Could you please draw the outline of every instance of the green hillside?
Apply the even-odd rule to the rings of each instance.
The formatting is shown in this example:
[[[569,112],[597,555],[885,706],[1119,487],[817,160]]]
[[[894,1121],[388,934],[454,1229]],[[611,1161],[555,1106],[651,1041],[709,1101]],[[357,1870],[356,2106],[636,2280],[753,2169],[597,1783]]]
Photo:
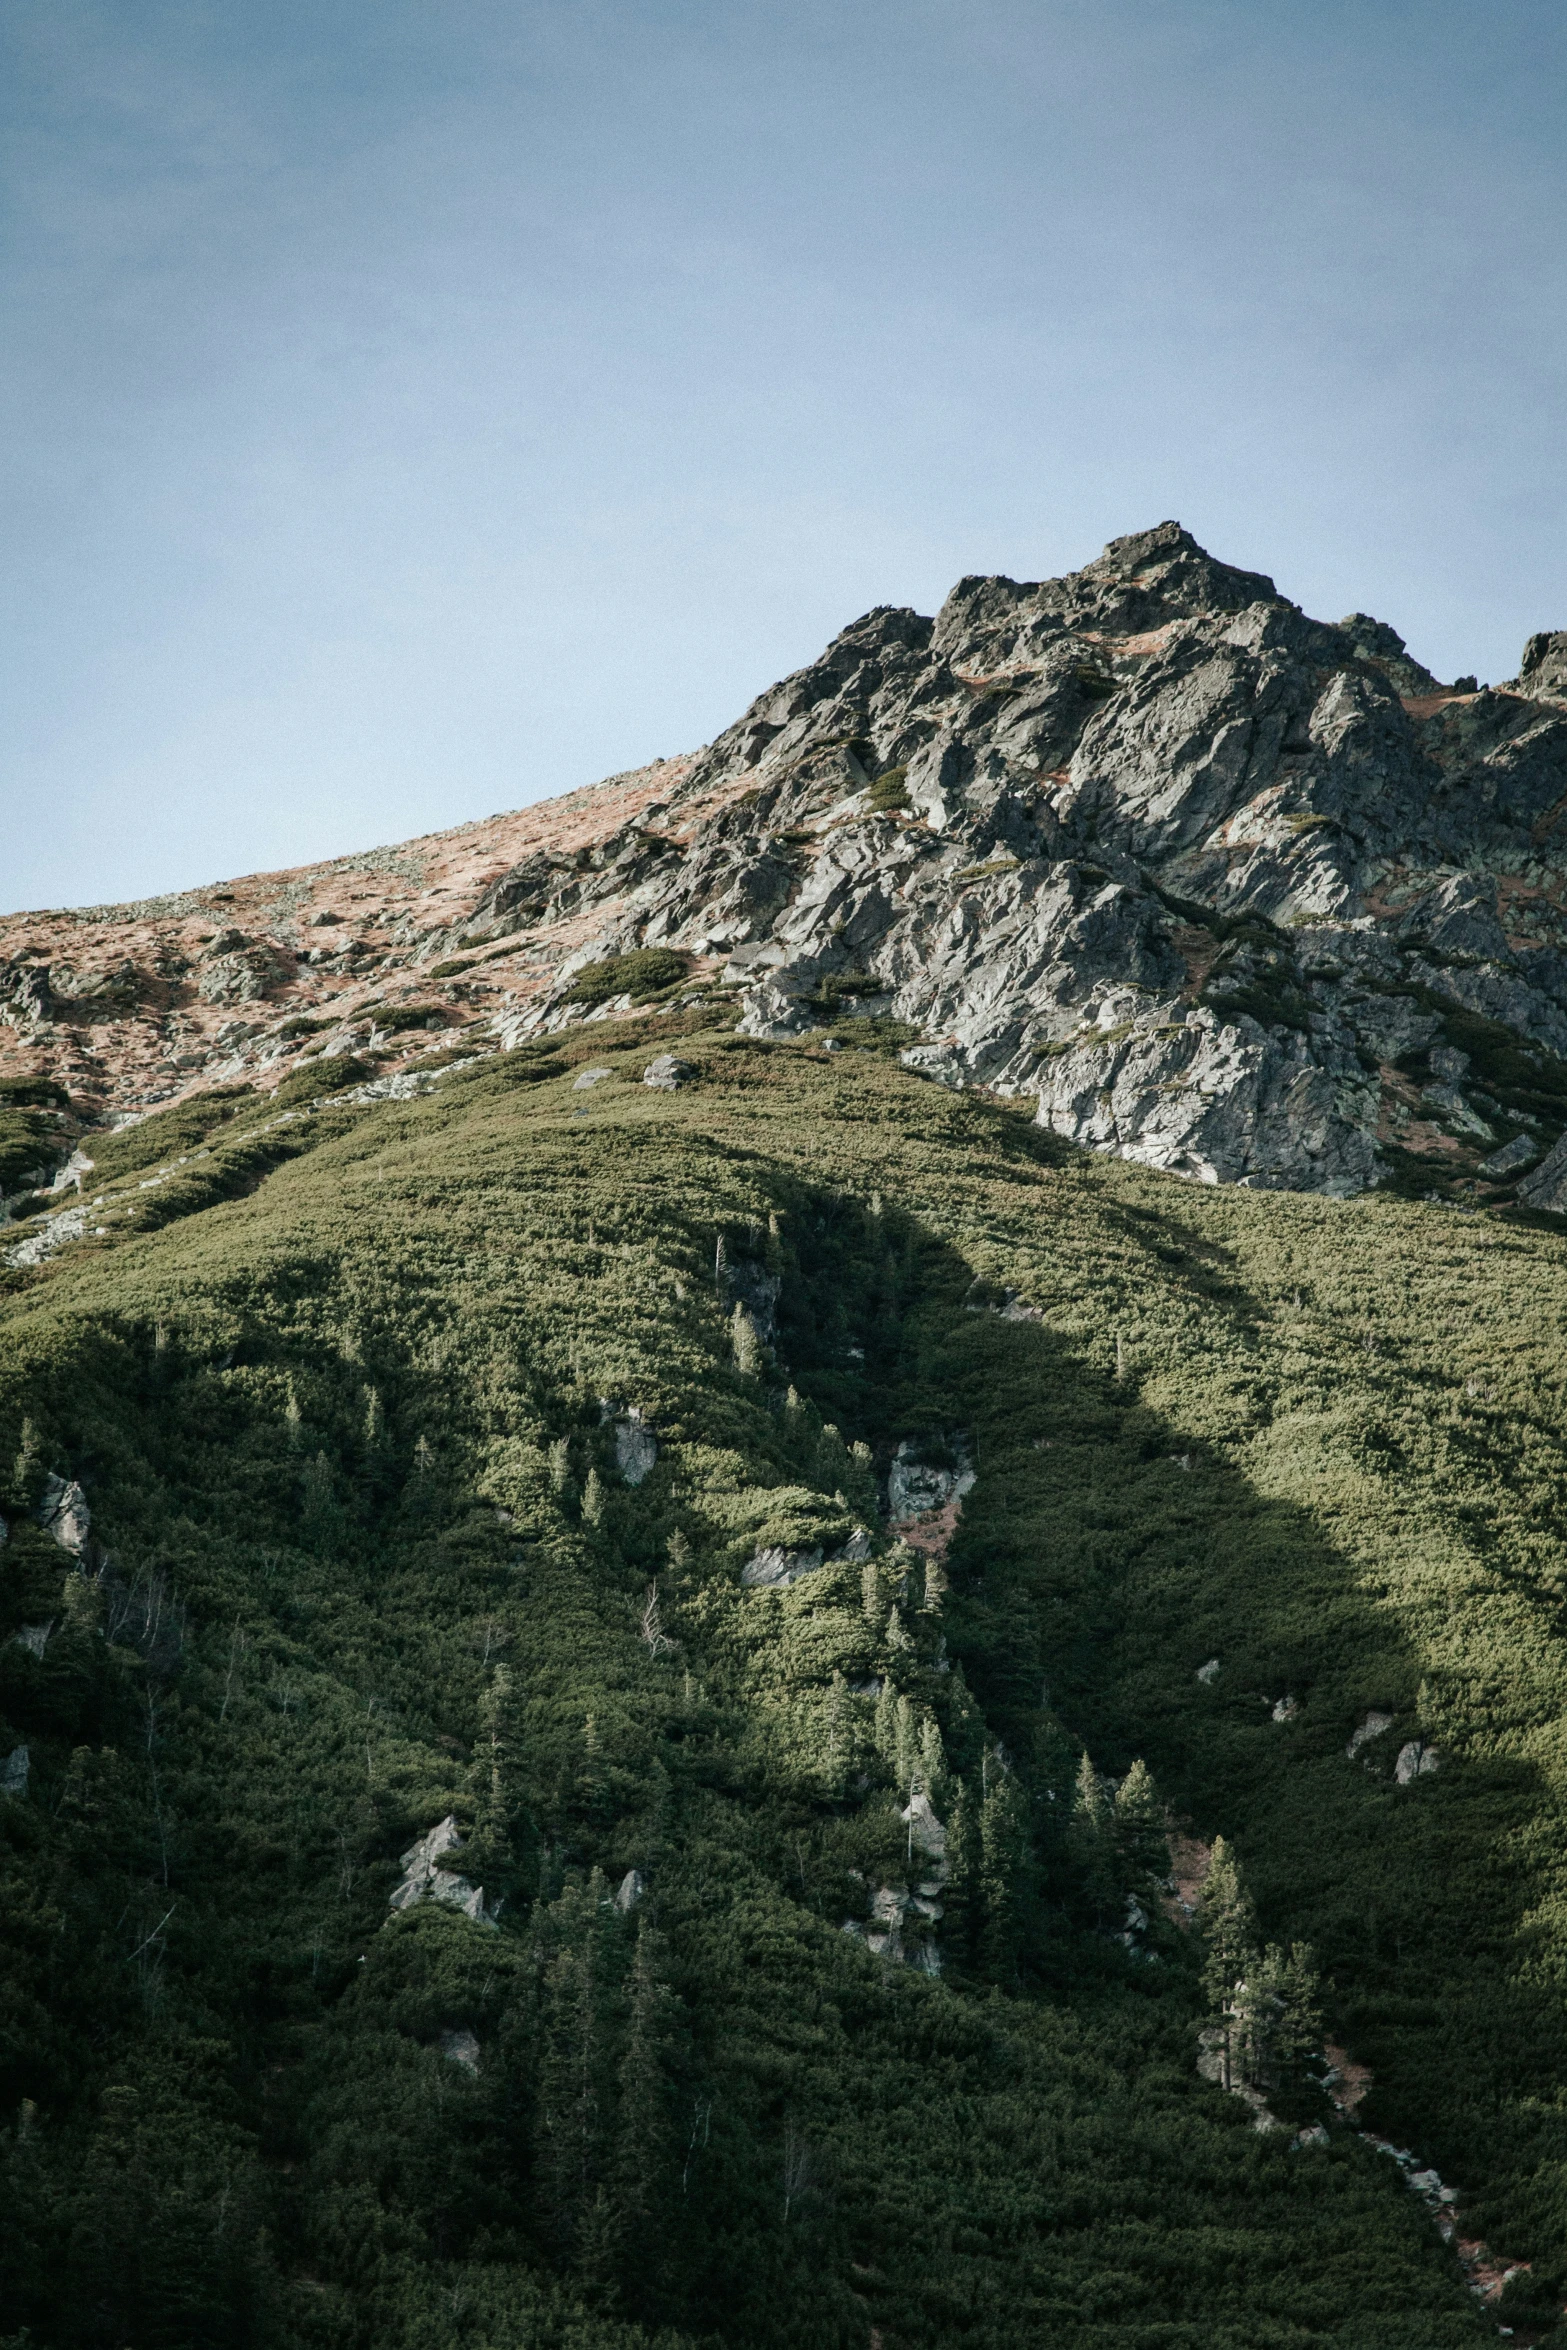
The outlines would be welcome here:
[[[99,1154],[97,1228],[46,1266],[8,1274],[0,1365],[0,1759],[26,1745],[27,1784],[0,1798],[0,2340],[49,2350],[690,2345],[1260,2350],[1550,2339],[1567,2289],[1567,1976],[1564,1248],[1554,1221],[1194,1186],[1068,1150],[1011,1110],[923,1083],[879,1052],[747,1043],[691,1016],[623,1024],[453,1070],[425,1099],[363,1103],[229,1094],[142,1125]],[[1375,2073],[1359,2117],[1459,2190],[1462,2234],[1529,2268],[1485,2309],[1397,2164],[1344,2122],[1283,2036],[1262,2080],[1279,2129],[1196,2072],[1216,1928],[1170,1923],[1158,1899],[1164,1812],[1185,1833],[1233,1847],[1267,1944],[1312,1946],[1327,2034]],[[906,1811],[917,1783],[948,1827],[937,1977],[872,1949],[874,1889],[920,1875]],[[977,1473],[944,1569],[927,1574],[877,1511],[899,1445]],[[393,1911],[405,1851],[450,1815],[485,1916],[430,1899]],[[35,1520],[49,1474],[81,1480],[109,1560],[86,1573]],[[827,1556],[784,1588],[743,1585],[741,1566],[767,1547]],[[639,1484],[617,1469],[616,1425],[634,1406],[659,1450]],[[672,1036],[692,1075],[674,1092],[639,1082]],[[1417,1740],[1438,1763],[1397,1783],[1394,1758]],[[1345,1756],[1368,1712],[1390,1724]]]

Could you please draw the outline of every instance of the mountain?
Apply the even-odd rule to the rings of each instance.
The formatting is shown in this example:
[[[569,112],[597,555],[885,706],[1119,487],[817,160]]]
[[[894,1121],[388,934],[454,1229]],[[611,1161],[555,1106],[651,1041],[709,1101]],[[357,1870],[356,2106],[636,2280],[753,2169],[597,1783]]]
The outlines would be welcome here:
[[[847,629],[815,664],[767,692],[716,744],[560,801],[385,851],[127,907],[14,917],[0,927],[12,1070],[58,1081],[100,1116],[140,1112],[193,1086],[275,1076],[294,1057],[475,1026],[508,1043],[615,1003],[681,981],[737,993],[743,1033],[774,1038],[869,1019],[926,1075],[1035,1099],[1052,1132],[1189,1177],[1348,1196],[1381,1183],[1448,1196],[1567,1205],[1567,1161],[1550,1156],[1567,1116],[1567,963],[1558,830],[1567,805],[1567,632],[1533,636],[1511,685],[1438,684],[1388,625],[1357,613],[1335,627],[1311,621],[1264,577],[1215,562],[1172,522],[1125,539],[1063,581],[963,580],[934,620],[884,607]],[[615,957],[658,950],[667,960],[619,970]]]
[[[1563,714],[1560,640],[1533,640],[1519,686],[1443,693],[1376,622],[1326,630],[1166,525],[1048,587],[966,582],[937,621],[875,613],[706,752],[404,848],[130,907],[10,919],[0,1314],[0,2340],[6,2350],[931,2349],[1290,2350],[1567,2341],[1567,1803],[1562,1225],[1550,1208],[1557,1093],[1546,788]],[[1515,1137],[1540,1161],[1531,1196],[1481,1166]]]

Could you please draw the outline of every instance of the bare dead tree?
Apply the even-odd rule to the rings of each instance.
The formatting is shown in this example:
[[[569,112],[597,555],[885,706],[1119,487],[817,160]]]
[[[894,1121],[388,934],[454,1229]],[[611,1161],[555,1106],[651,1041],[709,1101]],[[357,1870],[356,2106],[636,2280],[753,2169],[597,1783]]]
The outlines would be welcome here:
[[[662,1629],[659,1592],[656,1580],[648,1582],[640,1624],[640,1635],[654,1657],[673,1653],[677,1645]]]
[[[793,2205],[810,2193],[815,2183],[815,2170],[812,2150],[792,2121],[786,2125],[783,2167],[783,2222],[787,2226]]]

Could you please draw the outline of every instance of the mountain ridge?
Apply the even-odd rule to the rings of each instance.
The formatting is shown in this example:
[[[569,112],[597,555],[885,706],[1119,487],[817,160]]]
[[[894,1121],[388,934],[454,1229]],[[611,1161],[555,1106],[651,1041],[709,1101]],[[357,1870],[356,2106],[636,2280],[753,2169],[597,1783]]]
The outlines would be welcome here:
[[[702,751],[408,844],[120,908],[12,916],[0,924],[0,1075],[62,1082],[95,1123],[135,1114],[212,1083],[276,1082],[305,1055],[376,1051],[397,1067],[430,1048],[419,1023],[493,1048],[633,1000],[571,992],[587,963],[658,950],[683,956],[687,995],[727,991],[744,1033],[782,1039],[861,1020],[933,1078],[1037,1097],[1041,1121],[1066,1138],[1195,1178],[1349,1194],[1387,1182],[1456,1199],[1567,1204],[1567,846],[1567,632],[1531,637],[1518,678],[1503,687],[1441,686],[1382,621],[1312,622],[1264,577],[1216,562],[1176,523],[1124,538],[1060,581],[961,580],[935,618],[882,606],[853,624]]]

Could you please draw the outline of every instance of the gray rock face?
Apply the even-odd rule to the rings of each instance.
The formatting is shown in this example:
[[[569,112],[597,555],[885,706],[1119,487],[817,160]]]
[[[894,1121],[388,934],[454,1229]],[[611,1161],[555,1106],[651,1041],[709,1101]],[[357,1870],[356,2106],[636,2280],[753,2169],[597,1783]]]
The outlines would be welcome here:
[[[1359,1192],[1375,1179],[1376,1096],[1350,1055],[1339,1052],[1325,1068],[1302,1037],[1204,1009],[1185,1011],[1175,1002],[1138,1015],[1127,1034],[1113,1026],[1067,1048],[1045,1065],[1038,1118],[1056,1132],[1206,1183],[1235,1182],[1266,1188],[1317,1189],[1339,1197]]]
[[[962,1500],[977,1482],[974,1470],[960,1454],[957,1465],[949,1469],[922,1461],[915,1441],[906,1439],[900,1442],[888,1472],[888,1514],[893,1524],[903,1524],[944,1508],[949,1502]]]
[[[595,955],[663,945],[715,960],[748,1036],[781,1042],[864,1021],[898,1022],[907,1063],[935,1079],[1037,1098],[1042,1123],[1073,1141],[1203,1180],[1354,1194],[1425,1154],[1438,1179],[1497,1180],[1479,1168],[1530,1116],[1485,1039],[1567,1061],[1567,632],[1531,638],[1518,679],[1498,690],[1441,686],[1388,625],[1358,612],[1335,626],[1313,621],[1262,577],[1214,561],[1174,522],[1114,542],[1084,570],[1057,580],[963,579],[935,618],[880,607],[844,631],[816,662],[773,687],[674,784],[669,799],[575,859],[538,854],[495,882],[469,918],[573,923],[569,970]],[[589,1016],[557,990],[509,1026],[508,1039]]]
[[[776,1546],[759,1547],[742,1569],[740,1579],[743,1587],[758,1589],[784,1589],[825,1565],[860,1564],[871,1556],[873,1545],[868,1529],[857,1527],[841,1549],[828,1558],[820,1546],[792,1551]]]
[[[26,1744],[18,1744],[0,1763],[0,1793],[20,1799],[26,1795],[30,1773],[30,1750]]]
[[[6,1252],[8,1263],[21,1267],[37,1265],[82,1235],[87,1227],[88,1210],[81,1205],[47,1217],[28,1237]]]
[[[464,1842],[453,1815],[448,1815],[402,1854],[403,1878],[390,1897],[389,1906],[395,1911],[405,1910],[428,1898],[458,1909],[476,1922],[492,1922],[484,1904],[483,1889],[462,1875],[441,1865],[444,1860],[460,1851]]]
[[[642,1084],[656,1090],[675,1091],[694,1074],[691,1065],[668,1053],[659,1056],[647,1066],[643,1073]]]
[[[1539,1146],[1531,1137],[1519,1136],[1481,1162],[1479,1173],[1493,1179],[1501,1179],[1518,1172],[1539,1155]]]
[[[636,1407],[632,1407],[615,1419],[614,1440],[617,1470],[626,1484],[638,1487],[652,1471],[658,1456],[658,1442]]]
[[[776,1546],[758,1548],[741,1570],[741,1585],[750,1588],[784,1588],[820,1567],[824,1562],[824,1552],[818,1547],[800,1551],[789,1551]]]
[[[1532,1207],[1558,1213],[1567,1212],[1567,1134],[1563,1134],[1538,1167],[1518,1184],[1518,1197]]]
[[[45,964],[20,961],[0,969],[0,1018],[17,1028],[37,1029],[49,1022],[54,1002],[50,968]]]
[[[292,972],[292,960],[276,941],[265,939],[256,941],[233,929],[215,937],[204,956],[197,982],[197,994],[207,1003],[258,1001]]]
[[[46,1477],[41,1500],[36,1515],[39,1525],[62,1547],[79,1557],[83,1551],[90,1535],[91,1513],[83,1488],[77,1483],[51,1474]]]
[[[1524,651],[1516,684],[1518,690],[1531,696],[1567,699],[1567,631],[1537,633],[1529,638]]]
[[[947,1832],[945,1824],[938,1819],[926,1791],[917,1789],[900,1815],[908,1826],[912,1848],[938,1866],[934,1873],[944,1876],[947,1846]]]

